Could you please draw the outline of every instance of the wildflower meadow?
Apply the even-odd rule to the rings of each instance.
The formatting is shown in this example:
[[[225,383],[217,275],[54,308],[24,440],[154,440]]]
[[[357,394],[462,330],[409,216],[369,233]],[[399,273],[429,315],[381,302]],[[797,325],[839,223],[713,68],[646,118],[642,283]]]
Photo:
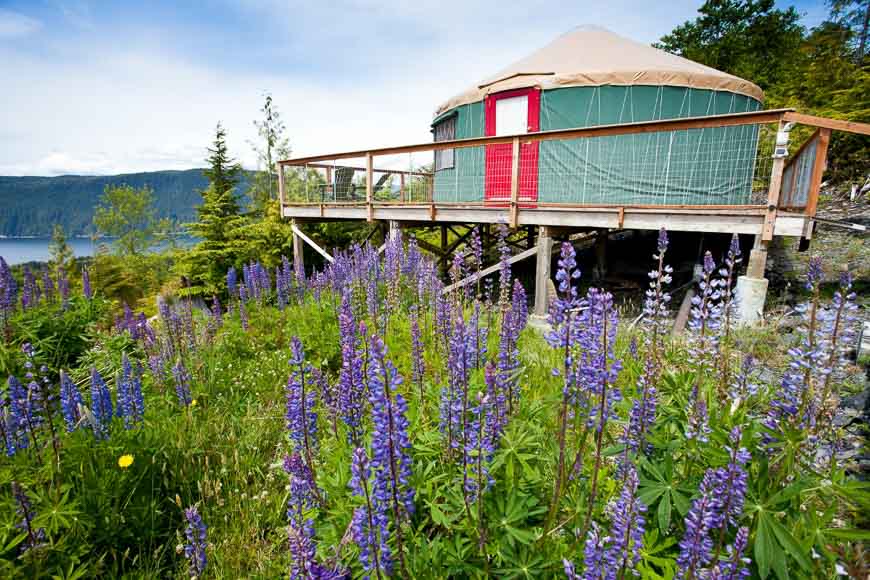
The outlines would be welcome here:
[[[642,316],[623,317],[611,292],[589,285],[570,242],[557,245],[556,294],[546,320],[530,321],[526,288],[512,276],[507,227],[500,226],[499,271],[445,293],[447,277],[456,283],[482,270],[485,260],[480,236],[472,236],[443,274],[412,237],[392,236],[380,251],[367,243],[333,253],[334,262],[307,274],[285,258],[274,270],[255,262],[226,271],[225,291],[207,302],[161,296],[153,317],[110,301],[91,285],[91,271],[13,272],[0,258],[1,361],[11,374],[0,392],[0,576],[7,578],[465,578],[702,579],[867,577],[868,486],[849,474],[837,453],[843,439],[834,417],[849,377],[860,309],[847,271],[834,289],[822,285],[823,270],[836,268],[813,258],[804,278],[797,332],[782,337],[774,327],[742,328],[736,314],[734,288],[743,261],[737,236],[724,255],[705,254],[686,333],[672,336],[672,278],[666,230],[651,248]]]

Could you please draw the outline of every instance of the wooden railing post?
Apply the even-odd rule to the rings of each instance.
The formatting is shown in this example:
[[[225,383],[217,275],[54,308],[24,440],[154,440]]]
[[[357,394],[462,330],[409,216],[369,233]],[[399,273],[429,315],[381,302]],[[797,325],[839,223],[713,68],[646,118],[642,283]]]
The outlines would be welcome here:
[[[277,165],[278,171],[278,185],[279,201],[280,211],[283,216],[283,208],[285,204],[285,190],[284,169],[284,165],[280,163]]]
[[[403,204],[406,200],[405,187],[405,174],[401,172],[400,177],[400,200]]]
[[[775,225],[780,198],[783,174],[787,157],[787,153],[778,154],[776,150],[787,149],[789,132],[785,131],[786,127],[785,121],[780,121],[778,127],[770,180],[767,205],[763,227],[761,240],[766,251],[767,243],[773,239]]]
[[[373,156],[370,152],[366,152],[366,194],[367,216],[367,222],[373,222],[373,208],[372,204],[373,198]]]
[[[519,184],[520,158],[520,141],[518,137],[514,137],[512,143],[511,170],[511,190],[510,207],[509,224],[511,228],[516,228],[518,224],[518,206]]]
[[[811,174],[806,207],[804,212],[810,217],[815,216],[817,207],[821,183],[826,163],[827,154],[831,133],[831,129],[825,128],[819,129],[819,139],[816,148],[816,154]]]

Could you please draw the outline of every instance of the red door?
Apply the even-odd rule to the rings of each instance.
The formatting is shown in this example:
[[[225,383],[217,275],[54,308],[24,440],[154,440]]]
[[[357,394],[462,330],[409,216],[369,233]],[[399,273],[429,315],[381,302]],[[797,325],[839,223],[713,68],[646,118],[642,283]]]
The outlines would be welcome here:
[[[509,135],[539,131],[540,105],[540,90],[536,88],[530,88],[507,91],[490,95],[485,99],[485,136]],[[498,205],[510,203],[511,194],[512,166],[512,143],[486,145],[485,156],[485,201]],[[520,143],[520,160],[518,200],[526,206],[533,205],[537,199],[539,142]]]

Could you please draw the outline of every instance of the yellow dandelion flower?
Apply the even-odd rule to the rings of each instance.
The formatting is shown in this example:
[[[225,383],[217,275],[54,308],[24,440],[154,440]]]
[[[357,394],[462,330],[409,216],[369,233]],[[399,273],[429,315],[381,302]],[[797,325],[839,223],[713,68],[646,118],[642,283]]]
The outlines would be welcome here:
[[[191,406],[195,406],[197,405],[197,401],[196,399],[192,399],[191,404]]]
[[[123,469],[128,468],[133,462],[133,455],[126,454],[121,456],[118,460],[118,466]]]

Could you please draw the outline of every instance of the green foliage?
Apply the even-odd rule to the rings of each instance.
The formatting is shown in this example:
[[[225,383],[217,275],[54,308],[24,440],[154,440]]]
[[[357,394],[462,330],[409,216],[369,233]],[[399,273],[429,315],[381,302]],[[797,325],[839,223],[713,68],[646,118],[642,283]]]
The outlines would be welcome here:
[[[49,252],[50,256],[49,263],[50,268],[55,271],[62,266],[68,273],[74,265],[74,252],[67,242],[66,235],[62,225],[56,223],[53,227],[51,240],[49,244]]]
[[[799,24],[799,16],[794,7],[778,9],[773,0],[709,0],[699,10],[700,16],[679,26],[661,39],[657,46],[671,52],[755,82],[765,91],[767,108],[793,107],[804,113],[859,122],[870,122],[870,70],[864,57],[870,4],[866,1],[832,0],[830,18],[808,32]],[[835,132],[830,145],[827,178],[837,183],[864,181],[867,172],[866,161],[870,155],[870,142],[866,136]],[[811,132],[802,127],[792,133],[792,149],[796,150]]]
[[[277,160],[290,158],[291,149],[288,140],[284,134],[286,128],[279,112],[273,103],[271,95],[267,93],[261,111],[261,120],[255,120],[254,125],[260,140],[252,144],[258,160],[258,170],[254,176],[248,195],[251,200],[251,211],[256,215],[264,216],[268,204],[277,198]]]
[[[157,235],[170,228],[167,220],[161,220],[157,217],[152,189],[145,187],[136,189],[129,185],[107,186],[94,214],[94,225],[98,232],[118,239],[113,242],[116,252],[123,256],[135,256],[143,253],[160,240]]]
[[[110,303],[99,297],[89,300],[78,295],[70,299],[68,307],[64,308],[59,302],[20,312],[15,315],[11,322],[13,340],[11,342],[19,346],[26,342],[31,343],[39,354],[40,358],[52,369],[57,371],[77,366],[79,360],[93,345],[99,323],[105,319],[110,309]]]
[[[186,280],[184,287],[187,295],[209,295],[222,292],[223,280],[227,269],[238,262],[238,250],[233,243],[238,229],[247,222],[240,214],[236,191],[242,169],[230,156],[227,148],[225,129],[218,123],[213,146],[209,148],[208,167],[202,172],[209,180],[209,186],[201,192],[203,202],[197,208],[198,221],[188,224],[189,231],[200,240],[190,251],[183,254],[176,269]]]

